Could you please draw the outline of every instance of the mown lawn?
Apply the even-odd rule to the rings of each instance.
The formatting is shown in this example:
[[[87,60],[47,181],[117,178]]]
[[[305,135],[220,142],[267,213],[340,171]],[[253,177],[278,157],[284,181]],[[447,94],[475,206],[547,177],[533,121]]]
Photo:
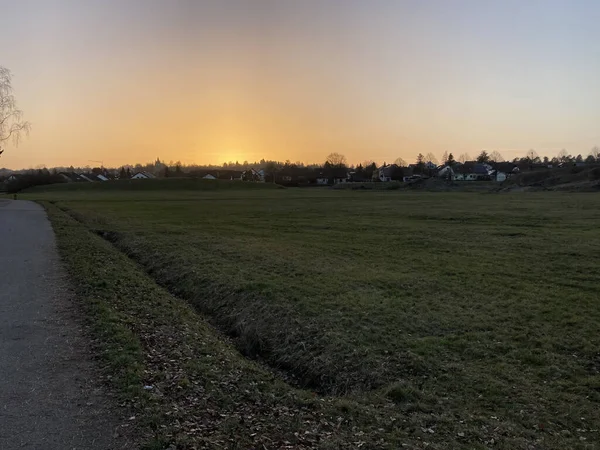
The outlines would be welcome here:
[[[50,200],[95,232],[99,232],[139,264],[160,284],[192,305],[204,317],[233,338],[238,350],[286,373],[294,385],[357,404],[387,401],[386,413],[418,442],[455,448],[594,448],[600,441],[600,272],[597,265],[600,252],[600,196],[592,194],[525,193],[519,194],[474,194],[383,192],[348,192],[313,189],[201,192],[54,192],[29,194],[37,199]]]

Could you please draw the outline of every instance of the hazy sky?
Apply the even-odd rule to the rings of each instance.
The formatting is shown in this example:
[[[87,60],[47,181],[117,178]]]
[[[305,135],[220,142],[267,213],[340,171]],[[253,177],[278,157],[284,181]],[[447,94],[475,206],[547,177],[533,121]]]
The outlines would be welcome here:
[[[268,158],[320,162],[332,151],[344,153],[352,164],[370,159],[390,162],[399,156],[412,161],[418,152],[477,154],[481,149],[498,150],[509,159],[533,148],[542,153],[555,154],[563,147],[573,154],[586,154],[600,139],[600,1],[590,0],[206,0],[0,0],[0,65],[11,68],[19,105],[33,125],[31,136],[18,148],[8,148],[0,164],[12,168],[63,165],[95,165],[88,160],[102,160],[106,166],[148,161],[157,158],[202,163]]]

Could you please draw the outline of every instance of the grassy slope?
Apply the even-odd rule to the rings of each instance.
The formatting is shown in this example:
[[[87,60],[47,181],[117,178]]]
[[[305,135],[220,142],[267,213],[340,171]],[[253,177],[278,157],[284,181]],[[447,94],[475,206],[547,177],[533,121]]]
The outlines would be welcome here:
[[[393,406],[382,399],[372,398],[369,403],[355,401],[319,398],[312,393],[292,389],[268,371],[240,356],[233,346],[183,302],[157,286],[136,264],[99,237],[53,205],[45,203],[56,234],[61,254],[92,326],[98,351],[114,386],[120,393],[124,402],[135,411],[141,428],[149,438],[145,448],[154,449],[165,448],[172,444],[179,448],[350,448],[365,438],[371,443],[364,448],[395,448],[401,443],[415,441],[405,430],[397,428],[387,412]],[[145,390],[142,386],[152,386],[152,390]]]
[[[511,449],[542,439],[546,447],[573,447],[592,438],[588,424],[599,420],[598,315],[596,291],[600,280],[594,267],[600,244],[596,228],[600,199],[594,196],[527,195],[519,196],[319,192],[289,191],[255,193],[178,195],[164,194],[126,194],[66,198],[58,204],[70,210],[92,228],[114,232],[119,246],[133,255],[153,276],[209,314],[218,325],[237,331],[239,345],[249,352],[258,351],[276,364],[293,368],[303,380],[331,392],[380,387],[400,403],[394,411],[401,417],[407,412],[418,424],[414,430],[436,427],[441,436],[465,439],[457,433],[467,433],[470,444],[489,442],[490,435]]]

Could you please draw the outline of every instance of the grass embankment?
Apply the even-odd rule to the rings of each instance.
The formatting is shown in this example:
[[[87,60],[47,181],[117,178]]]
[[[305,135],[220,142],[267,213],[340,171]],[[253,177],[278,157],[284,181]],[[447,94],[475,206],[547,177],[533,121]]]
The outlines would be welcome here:
[[[94,342],[113,386],[118,390],[125,404],[135,412],[138,425],[147,437],[144,449],[161,449],[173,444],[178,448],[351,448],[368,438],[369,442],[364,448],[393,448],[401,442],[412,441],[384,412],[392,406],[379,400],[379,405],[320,398],[310,392],[292,389],[268,371],[242,357],[230,342],[208,324],[188,305],[159,287],[136,264],[105,241],[53,205],[45,203],[56,234],[60,252],[73,281],[79,298],[87,314],[95,338]]]
[[[600,250],[598,227],[600,198],[592,195],[569,196],[556,194],[506,195],[375,193],[288,190],[256,193],[177,195],[152,198],[131,193],[87,197],[84,202],[68,196],[54,199],[91,229],[107,232],[116,245],[140,263],[152,277],[207,315],[216,325],[236,336],[237,347],[294,373],[300,382],[337,395],[347,393],[348,410],[363,412],[354,424],[399,424],[369,432],[366,443],[381,432],[390,448],[402,443],[448,448],[531,448],[583,448],[598,442],[598,430],[592,424],[600,422],[599,324],[597,255]],[[343,428],[334,435],[351,447],[350,438]]]
[[[525,186],[557,190],[568,190],[598,192],[600,189],[600,164],[597,165],[575,166],[570,165],[566,167],[525,172],[516,175],[512,177],[503,184],[503,187]]]

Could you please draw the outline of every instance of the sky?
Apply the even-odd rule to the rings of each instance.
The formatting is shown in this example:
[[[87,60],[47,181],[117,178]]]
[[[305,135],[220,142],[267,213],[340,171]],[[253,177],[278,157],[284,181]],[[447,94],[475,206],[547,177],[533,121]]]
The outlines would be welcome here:
[[[398,156],[412,162],[418,153],[467,153],[474,156],[482,150],[498,150],[507,160],[525,154],[530,148],[553,157],[564,147],[569,153],[586,155],[600,140],[600,3],[596,0],[84,0],[1,0],[0,65],[13,71],[13,85],[19,106],[32,124],[31,135],[16,148],[9,146],[0,160],[0,166],[15,168],[98,165],[113,166],[162,159],[192,164],[268,159],[322,163],[330,152],[343,153],[350,163],[394,161]]]

